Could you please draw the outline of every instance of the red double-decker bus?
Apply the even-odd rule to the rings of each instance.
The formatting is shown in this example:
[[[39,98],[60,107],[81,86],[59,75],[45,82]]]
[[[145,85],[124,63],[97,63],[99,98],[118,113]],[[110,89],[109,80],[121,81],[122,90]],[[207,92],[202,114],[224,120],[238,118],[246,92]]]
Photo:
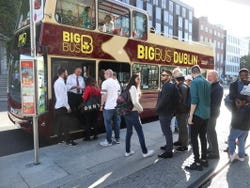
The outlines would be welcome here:
[[[39,132],[41,135],[50,136],[54,135],[54,105],[55,99],[53,93],[53,83],[57,75],[58,68],[63,67],[67,69],[69,74],[73,72],[74,67],[82,67],[84,77],[93,76],[96,80],[100,80],[100,71],[110,68],[117,73],[121,85],[125,85],[133,72],[140,72],[142,81],[141,86],[142,95],[141,102],[145,110],[141,115],[142,119],[149,118],[155,116],[154,109],[156,101],[158,89],[160,88],[160,73],[162,69],[167,69],[171,70],[178,66],[184,73],[188,74],[188,68],[197,64],[205,71],[213,68],[214,64],[213,53],[213,48],[207,45],[191,42],[182,41],[151,33],[148,24],[148,16],[145,11],[121,2],[113,0],[58,0],[52,1],[46,0],[35,0],[35,6],[34,17],[36,21],[37,68],[38,88],[38,108],[39,114],[38,118]],[[22,107],[20,77],[20,62],[30,55],[29,0],[22,0],[22,5],[20,9],[20,14],[14,39],[14,45],[9,66],[9,88],[8,93],[9,117],[14,123],[19,124],[24,130],[32,131],[32,119],[24,116],[22,113]],[[110,23],[106,23],[108,18]]]

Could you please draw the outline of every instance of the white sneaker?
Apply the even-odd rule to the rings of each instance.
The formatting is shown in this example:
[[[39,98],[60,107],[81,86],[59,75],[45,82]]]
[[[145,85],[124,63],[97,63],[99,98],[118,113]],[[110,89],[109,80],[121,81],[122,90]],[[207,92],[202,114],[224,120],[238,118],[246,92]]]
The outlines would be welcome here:
[[[126,157],[128,157],[134,154],[135,154],[135,152],[131,150],[128,154],[126,151],[125,156]]]
[[[154,152],[154,150],[147,150],[149,151],[145,154],[142,154],[144,158],[153,156]]]
[[[239,158],[237,154],[235,153],[234,153],[228,157],[230,157],[230,162],[233,162],[234,160]]]
[[[106,140],[102,142],[100,142],[100,145],[105,147],[110,146],[112,146],[112,143],[110,143]]]
[[[242,162],[246,159],[244,157],[242,158],[238,157],[237,159]]]

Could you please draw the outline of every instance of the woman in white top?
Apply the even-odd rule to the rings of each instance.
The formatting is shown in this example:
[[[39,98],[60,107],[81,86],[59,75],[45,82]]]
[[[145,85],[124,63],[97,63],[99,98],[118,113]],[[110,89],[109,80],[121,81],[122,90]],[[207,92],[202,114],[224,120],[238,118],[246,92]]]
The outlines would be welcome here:
[[[140,77],[138,74],[134,74],[131,78],[126,88],[126,90],[130,92],[130,97],[134,107],[133,107],[132,111],[125,115],[124,116],[126,124],[127,129],[126,138],[126,151],[125,156],[127,157],[134,154],[135,152],[131,150],[130,149],[131,138],[133,131],[133,125],[137,133],[141,147],[143,153],[143,157],[149,157],[153,155],[154,151],[152,150],[147,150],[147,148],[145,142],[144,134],[142,128],[141,119],[140,121],[139,113],[143,111],[143,108],[139,102],[140,88]]]

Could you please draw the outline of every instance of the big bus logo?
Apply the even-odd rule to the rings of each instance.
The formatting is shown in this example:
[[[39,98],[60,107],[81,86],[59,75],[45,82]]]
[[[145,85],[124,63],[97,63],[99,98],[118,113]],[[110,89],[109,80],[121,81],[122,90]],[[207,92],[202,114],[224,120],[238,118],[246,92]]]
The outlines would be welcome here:
[[[71,32],[63,31],[63,43],[62,45],[63,51],[67,52],[78,53],[89,54],[93,52],[93,40],[91,36],[87,35],[80,35],[79,33],[75,33]]]

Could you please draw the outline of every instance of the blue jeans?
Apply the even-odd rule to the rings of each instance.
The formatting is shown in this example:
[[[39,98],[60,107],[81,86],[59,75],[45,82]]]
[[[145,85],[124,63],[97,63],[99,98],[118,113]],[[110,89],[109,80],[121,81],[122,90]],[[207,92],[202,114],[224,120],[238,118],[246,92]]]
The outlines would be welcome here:
[[[235,151],[236,145],[235,141],[236,141],[237,138],[238,140],[238,154],[240,158],[244,158],[245,154],[245,140],[248,134],[248,131],[241,130],[232,128],[230,131],[229,138],[228,137],[229,154],[232,155]]]
[[[109,143],[113,142],[112,141],[112,122],[113,120],[114,127],[115,139],[119,139],[120,137],[120,124],[121,120],[119,115],[117,113],[115,109],[111,109],[107,110],[104,109],[103,111],[103,115],[104,121],[106,132],[106,138]]]
[[[147,149],[145,143],[144,132],[143,134],[142,126],[139,115],[137,111],[133,111],[124,116],[124,117],[126,124],[127,129],[126,136],[126,152],[129,153],[130,151],[131,135],[132,137],[133,131],[133,125],[137,133],[141,147],[143,153],[145,154],[147,153]]]
[[[173,116],[172,115],[169,115],[165,116],[159,116],[159,119],[161,126],[162,131],[165,137],[166,143],[166,147],[165,145],[166,151],[167,152],[172,152],[173,148],[173,137],[171,129],[171,120]]]

